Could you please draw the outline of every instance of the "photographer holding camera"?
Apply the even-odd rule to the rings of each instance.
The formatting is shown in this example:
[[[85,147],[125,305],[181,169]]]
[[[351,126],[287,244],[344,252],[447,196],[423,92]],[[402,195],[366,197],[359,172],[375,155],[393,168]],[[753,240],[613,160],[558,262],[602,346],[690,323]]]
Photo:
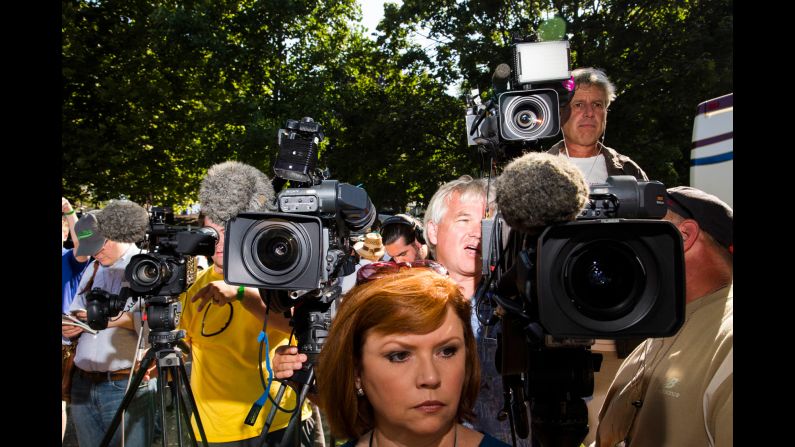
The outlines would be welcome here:
[[[254,167],[235,161],[229,161],[211,166],[202,182],[199,197],[206,225],[214,229],[218,234],[212,266],[200,272],[196,280],[182,297],[183,313],[178,327],[187,331],[186,340],[191,347],[193,361],[190,380],[209,446],[260,446],[259,437],[272,404],[269,399],[254,426],[244,423],[253,402],[263,393],[258,362],[260,347],[258,340],[267,309],[256,288],[229,285],[224,280],[224,239],[226,222],[241,212],[267,211],[275,195],[269,179]],[[277,312],[269,317],[266,331],[271,351],[263,354],[270,356],[277,347],[287,344],[291,329],[285,316]],[[267,437],[267,445],[278,445],[284,436],[291,414],[278,411]],[[310,445],[314,425],[309,406],[305,404],[301,413],[302,422],[300,432],[302,445]],[[283,408],[296,408],[295,393],[288,389],[278,404]],[[271,388],[271,398],[275,400],[276,386]]]
[[[134,314],[135,308],[128,302],[128,309],[109,321],[107,329],[91,334],[76,326],[62,325],[62,333],[65,338],[78,339],[74,362],[76,368],[71,387],[71,411],[79,444],[87,446],[99,445],[124,397],[129,377],[135,364],[138,345],[137,331],[141,328],[140,318]],[[94,256],[93,264],[83,276],[78,293],[70,307],[70,312],[82,320],[86,320],[87,294],[117,294],[122,288],[127,264],[139,250],[134,243],[144,237],[148,223],[148,212],[135,203],[124,199],[111,202],[100,211],[83,216],[74,227],[79,243],[76,256]],[[126,445],[147,446],[151,444],[154,432],[154,394],[157,386],[154,380],[144,380],[124,417],[124,436]],[[120,445],[121,432],[117,430],[110,445]]]
[[[682,186],[667,189],[668,211],[664,218],[676,226],[683,238],[686,281],[686,321],[677,334],[667,338],[650,338],[638,347],[623,362],[610,388],[600,412],[595,446],[613,446],[631,443],[632,447],[657,446],[664,440],[665,445],[678,446],[689,445],[732,446],[733,429],[733,210],[718,198],[695,188]]]

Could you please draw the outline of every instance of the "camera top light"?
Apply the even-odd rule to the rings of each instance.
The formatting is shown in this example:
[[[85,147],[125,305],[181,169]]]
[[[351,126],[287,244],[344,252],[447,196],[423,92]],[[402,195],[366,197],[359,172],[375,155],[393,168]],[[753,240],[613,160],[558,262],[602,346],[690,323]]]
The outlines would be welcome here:
[[[519,84],[567,79],[570,77],[569,66],[569,43],[566,39],[559,41],[550,41],[517,43],[515,47],[515,65],[516,77]]]

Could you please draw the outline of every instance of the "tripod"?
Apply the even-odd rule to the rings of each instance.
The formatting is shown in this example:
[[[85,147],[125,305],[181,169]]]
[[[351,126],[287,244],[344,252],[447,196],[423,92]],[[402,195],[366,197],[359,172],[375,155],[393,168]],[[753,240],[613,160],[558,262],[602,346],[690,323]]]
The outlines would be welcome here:
[[[199,415],[186,370],[182,358],[182,352],[176,345],[178,340],[185,336],[184,330],[174,331],[158,327],[156,331],[152,326],[164,321],[159,318],[152,318],[153,315],[164,315],[158,311],[150,312],[158,307],[150,307],[146,309],[150,328],[149,341],[152,347],[146,353],[139,368],[135,373],[128,389],[100,445],[102,447],[108,446],[121,420],[123,413],[132,401],[139,386],[146,372],[154,361],[157,360],[157,389],[160,406],[160,414],[162,426],[162,443],[164,447],[168,446],[166,418],[166,382],[170,374],[173,378],[176,389],[174,407],[176,414],[176,423],[179,445],[182,446],[183,430],[181,417],[184,417],[188,432],[192,434],[190,415],[193,414],[201,437],[203,446],[207,447],[207,439]],[[160,306],[164,304],[172,306],[180,306],[176,297],[155,297],[150,301],[150,305]],[[173,319],[167,319],[165,326],[175,327]],[[194,435],[192,439],[195,447],[196,440]]]

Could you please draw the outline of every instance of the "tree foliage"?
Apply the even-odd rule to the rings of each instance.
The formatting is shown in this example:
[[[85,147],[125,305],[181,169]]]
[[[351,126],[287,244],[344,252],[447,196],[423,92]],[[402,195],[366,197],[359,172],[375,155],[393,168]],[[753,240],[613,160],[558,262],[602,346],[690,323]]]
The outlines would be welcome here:
[[[123,195],[137,201],[169,205],[188,204],[196,199],[199,181],[210,165],[231,158],[251,164],[268,173],[277,153],[276,132],[287,120],[310,116],[323,125],[327,138],[322,147],[321,165],[329,165],[333,178],[366,186],[375,204],[401,209],[408,201],[425,199],[434,191],[443,174],[466,169],[472,162],[452,136],[461,133],[454,100],[444,94],[443,85],[422,70],[409,71],[363,36],[362,28],[350,25],[360,14],[354,1],[248,0],[177,2],[143,1],[69,1],[63,1],[63,72],[64,86],[62,136],[64,166],[63,181],[66,196],[100,201]]]
[[[620,93],[609,114],[607,144],[634,158],[651,176],[669,184],[686,183],[693,113],[697,102],[732,91],[732,2],[728,0],[580,1],[406,0],[399,6],[387,3],[377,38],[372,40],[355,24],[361,14],[355,0],[165,0],[62,0],[62,54],[63,94],[62,130],[64,195],[76,199],[102,201],[122,195],[139,202],[177,206],[195,202],[200,179],[212,164],[233,158],[253,165],[269,175],[277,152],[276,133],[288,118],[312,117],[325,127],[320,166],[329,166],[332,178],[364,186],[377,207],[398,210],[410,202],[425,204],[441,182],[466,174],[477,174],[476,152],[466,145],[463,100],[446,94],[447,86],[458,82],[463,90],[475,85],[486,91],[495,65],[509,60],[512,35],[532,33],[552,13],[564,18],[571,40],[572,66],[604,67]],[[431,44],[416,42],[417,32],[429,37]]]
[[[670,185],[688,183],[690,142],[696,105],[703,100],[729,93],[733,90],[733,4],[731,0],[658,0],[646,1],[608,0],[552,0],[544,2],[522,0],[506,2],[493,0],[405,0],[402,5],[388,8],[381,27],[384,33],[379,42],[386,47],[406,45],[412,33],[420,34],[439,44],[432,58],[419,56],[412,62],[425,64],[437,77],[446,81],[460,78],[465,88],[478,87],[482,92],[490,88],[491,74],[498,64],[511,60],[509,47],[514,36],[529,36],[552,15],[563,18],[570,43],[572,68],[590,66],[603,68],[617,87],[618,97],[611,107],[605,143],[637,161],[651,177]],[[550,147],[557,140],[551,140],[544,147]]]

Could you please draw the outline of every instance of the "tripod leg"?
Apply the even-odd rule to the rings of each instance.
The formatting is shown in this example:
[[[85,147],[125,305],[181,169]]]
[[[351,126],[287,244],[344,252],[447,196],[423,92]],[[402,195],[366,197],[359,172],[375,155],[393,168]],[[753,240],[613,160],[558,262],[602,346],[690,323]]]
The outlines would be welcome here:
[[[272,405],[266,418],[265,424],[260,435],[259,440],[261,446],[266,446],[266,439],[271,426],[275,416],[277,409],[276,405]],[[283,382],[281,382],[280,386],[277,392],[275,400],[278,403],[280,403],[288,385]],[[252,423],[253,426],[253,420]]]
[[[178,386],[178,392],[184,389],[187,399],[183,398],[183,402],[190,408],[186,413],[186,417],[188,421],[188,427],[190,427],[189,416],[192,412],[204,447],[207,447],[207,439],[195,400],[192,391],[186,369],[181,357],[175,371],[175,385]]]
[[[176,367],[172,369],[175,391],[176,415],[175,413],[177,434],[180,440],[180,446],[184,436],[183,431],[183,421],[187,430],[185,434],[187,434],[193,447],[198,447],[196,436],[192,427],[191,420],[191,414],[194,414],[189,404],[188,400],[183,393],[181,378]]]
[[[146,372],[154,358],[154,351],[150,350],[145,355],[138,370],[135,373],[127,391],[113,419],[100,444],[100,447],[107,447],[120,423],[125,411],[133,399]]]
[[[168,378],[166,375],[168,370],[160,365],[160,361],[157,364],[157,398],[160,399],[160,425],[163,431],[161,434],[164,446],[168,446],[168,425],[166,425],[166,385],[168,382]]]
[[[310,388],[310,384],[314,382],[314,368],[310,368],[308,379],[308,383],[303,384],[296,402],[296,406],[286,429],[280,445],[282,447],[289,447],[289,440],[293,440],[295,446],[300,446],[300,431],[299,427],[301,420],[302,407]]]

